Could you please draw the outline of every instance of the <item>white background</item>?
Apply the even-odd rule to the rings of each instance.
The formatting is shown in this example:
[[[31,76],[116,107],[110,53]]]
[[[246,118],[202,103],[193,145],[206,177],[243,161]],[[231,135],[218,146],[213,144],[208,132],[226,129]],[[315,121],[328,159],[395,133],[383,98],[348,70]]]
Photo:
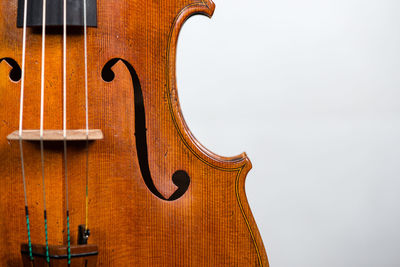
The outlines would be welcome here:
[[[400,0],[215,0],[217,7],[212,21],[200,15],[190,18],[181,32],[178,50],[178,87],[182,110],[189,127],[202,144],[217,154],[231,156],[246,151],[254,166],[247,178],[246,188],[250,204],[265,244],[271,267],[309,267],[400,266],[400,165]]]

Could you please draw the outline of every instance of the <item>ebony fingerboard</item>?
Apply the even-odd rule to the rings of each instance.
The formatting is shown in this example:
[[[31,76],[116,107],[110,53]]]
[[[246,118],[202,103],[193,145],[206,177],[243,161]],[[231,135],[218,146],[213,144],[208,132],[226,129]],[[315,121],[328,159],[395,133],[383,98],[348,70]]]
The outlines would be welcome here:
[[[46,2],[46,26],[63,26],[63,0],[52,0]],[[83,0],[67,0],[67,26],[84,26],[83,5]],[[27,13],[27,27],[35,27],[42,26],[42,18],[43,0],[28,0]],[[97,0],[87,0],[87,26],[92,27],[97,27]],[[18,0],[18,6],[17,27],[23,27],[24,0]]]

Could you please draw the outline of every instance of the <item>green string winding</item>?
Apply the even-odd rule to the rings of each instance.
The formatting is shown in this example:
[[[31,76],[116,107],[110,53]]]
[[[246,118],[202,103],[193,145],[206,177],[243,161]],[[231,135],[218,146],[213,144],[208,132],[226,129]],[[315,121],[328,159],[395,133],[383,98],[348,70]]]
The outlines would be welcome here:
[[[25,205],[26,221],[27,227],[28,239],[29,255],[32,262],[34,259],[32,251],[31,236],[30,231],[30,227],[29,216],[28,207],[26,206]]]
[[[68,265],[70,265],[71,261],[71,256],[70,239],[70,230],[69,215],[69,211],[67,211],[67,238],[68,246],[67,251],[68,261]]]
[[[46,259],[47,263],[50,263],[49,251],[48,242],[48,235],[47,218],[47,213],[45,209],[44,211],[44,216],[45,230],[45,234],[46,250]]]

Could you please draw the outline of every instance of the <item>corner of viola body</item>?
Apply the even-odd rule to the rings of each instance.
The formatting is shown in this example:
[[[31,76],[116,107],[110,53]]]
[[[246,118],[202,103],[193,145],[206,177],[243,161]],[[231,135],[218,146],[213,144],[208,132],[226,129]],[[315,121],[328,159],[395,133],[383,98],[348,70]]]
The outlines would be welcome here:
[[[243,178],[243,180],[245,180],[248,172],[252,169],[252,164],[246,152],[244,152],[240,154],[235,156],[229,157],[225,157],[219,156],[215,154],[212,156],[215,158],[219,158],[220,161],[225,162],[232,168],[238,169],[241,173],[241,175]]]
[[[183,7],[179,15],[184,21],[192,15],[201,14],[211,18],[215,10],[215,5],[213,1],[211,0],[197,0]]]
[[[205,5],[207,9],[205,12],[205,13],[208,17],[212,17],[213,14],[215,10],[215,5],[213,1],[211,0],[205,0],[203,1],[202,1]]]
[[[252,169],[252,164],[246,152],[242,152],[244,153],[240,154],[240,156],[243,160],[245,163],[244,165],[247,171],[247,172]]]

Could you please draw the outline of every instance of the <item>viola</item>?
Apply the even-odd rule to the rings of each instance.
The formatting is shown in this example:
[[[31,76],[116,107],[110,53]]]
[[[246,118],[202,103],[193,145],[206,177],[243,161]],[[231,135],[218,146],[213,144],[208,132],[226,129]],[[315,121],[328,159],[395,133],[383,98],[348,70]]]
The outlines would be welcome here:
[[[0,113],[0,214],[0,266],[269,266],[265,249],[246,198],[244,183],[251,164],[245,153],[234,157],[221,157],[204,148],[191,133],[183,118],[178,99],[175,73],[177,40],[182,25],[192,15],[201,14],[211,17],[216,5],[210,0],[18,0],[2,0],[0,7],[0,92],[1,96]]]

